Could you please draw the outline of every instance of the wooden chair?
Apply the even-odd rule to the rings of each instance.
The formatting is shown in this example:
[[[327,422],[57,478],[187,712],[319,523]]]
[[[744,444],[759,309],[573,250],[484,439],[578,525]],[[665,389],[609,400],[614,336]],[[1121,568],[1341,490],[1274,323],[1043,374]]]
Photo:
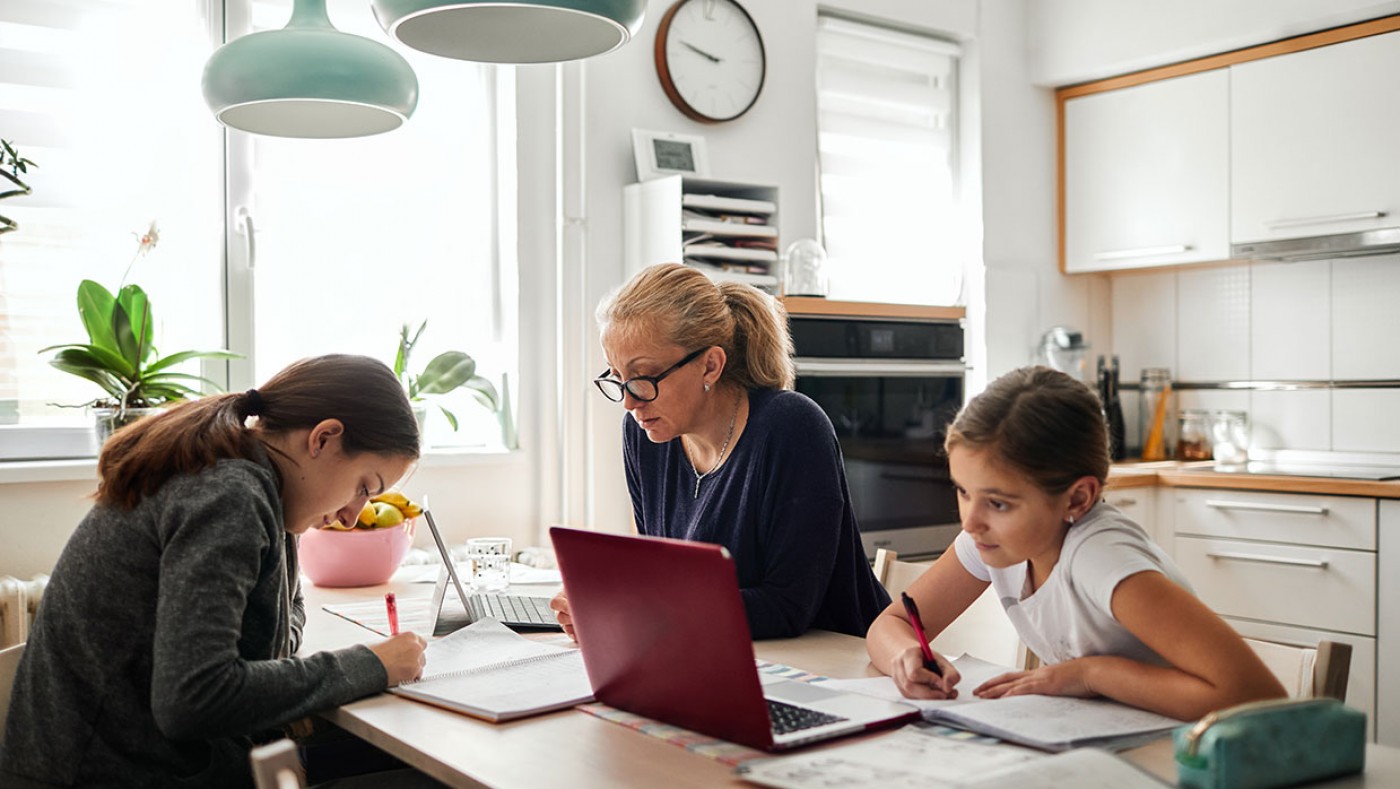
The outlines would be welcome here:
[[[931,646],[937,651],[952,658],[964,653],[998,664],[1024,667],[1028,651],[1024,649],[1015,630],[996,597],[992,588],[988,587],[986,591],[953,622],[931,641]],[[896,598],[920,575],[930,567],[932,563],[898,561],[896,552],[878,548],[874,564],[874,573],[891,596]]]
[[[1351,645],[1327,640],[1319,641],[1316,647],[1310,647],[1246,638],[1246,642],[1280,681],[1290,696],[1294,698],[1325,697],[1345,701],[1352,649]]]
[[[256,789],[304,789],[306,785],[304,771],[299,758],[297,745],[292,740],[282,739],[252,749],[250,753],[250,761]]]
[[[12,688],[25,645],[21,643],[0,650],[0,744],[3,744],[5,727],[11,696]]]

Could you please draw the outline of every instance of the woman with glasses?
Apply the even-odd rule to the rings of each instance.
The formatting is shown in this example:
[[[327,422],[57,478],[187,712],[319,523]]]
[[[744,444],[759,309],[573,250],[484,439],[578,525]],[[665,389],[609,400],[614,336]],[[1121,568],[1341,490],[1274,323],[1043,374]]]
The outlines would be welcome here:
[[[600,304],[597,313],[608,368],[593,382],[604,396],[624,406],[624,465],[639,533],[722,544],[734,558],[752,635],[756,638],[791,637],[814,627],[861,636],[889,601],[865,559],[848,493],[840,447],[829,419],[813,401],[793,390],[792,342],[783,309],[773,298],[745,284],[713,282],[698,270],[677,264],[664,264],[647,268]],[[569,634],[574,635],[565,590],[552,604]]]

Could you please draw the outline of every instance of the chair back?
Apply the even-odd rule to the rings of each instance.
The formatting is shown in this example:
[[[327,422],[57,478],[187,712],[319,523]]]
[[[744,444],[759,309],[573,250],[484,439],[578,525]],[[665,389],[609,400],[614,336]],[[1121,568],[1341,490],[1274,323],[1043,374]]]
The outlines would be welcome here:
[[[21,643],[0,650],[0,744],[3,743],[5,728],[11,696],[12,688],[25,645]]]
[[[1345,701],[1352,648],[1349,644],[1324,640],[1319,642],[1315,648],[1247,638],[1246,642],[1283,685],[1289,696],[1295,698],[1326,697]]]
[[[1024,667],[1028,652],[1021,644],[1019,637],[990,585],[960,616],[931,641],[932,648],[950,658],[965,653],[1000,665]],[[900,561],[894,551],[878,549],[875,557],[874,572],[889,594],[896,599],[917,578],[932,565],[928,563]]]
[[[306,785],[304,769],[300,761],[296,744],[292,740],[283,739],[253,748],[250,753],[250,761],[256,789],[305,789]]]

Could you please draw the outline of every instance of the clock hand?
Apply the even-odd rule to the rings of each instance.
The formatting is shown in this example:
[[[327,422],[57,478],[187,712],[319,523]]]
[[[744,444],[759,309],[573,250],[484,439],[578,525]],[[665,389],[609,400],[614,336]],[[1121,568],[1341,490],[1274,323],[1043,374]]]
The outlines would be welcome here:
[[[699,48],[688,42],[682,40],[680,43],[684,46],[706,58],[712,62],[717,63],[721,62],[721,58],[715,56]]]

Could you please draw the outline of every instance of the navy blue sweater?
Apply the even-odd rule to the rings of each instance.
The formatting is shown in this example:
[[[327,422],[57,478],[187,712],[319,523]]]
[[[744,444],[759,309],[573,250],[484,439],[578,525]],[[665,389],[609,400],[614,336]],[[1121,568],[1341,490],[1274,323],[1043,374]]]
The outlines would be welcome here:
[[[759,390],[750,392],[748,423],[723,465],[700,483],[699,498],[694,498],[695,474],[679,439],[654,445],[630,416],[624,420],[624,461],[637,527],[641,533],[724,545],[733,556],[753,638],[792,637],[815,627],[864,637],[869,624],[889,603],[889,597],[876,580],[865,558],[849,497],[840,448],[829,419],[811,399],[794,391]]]

